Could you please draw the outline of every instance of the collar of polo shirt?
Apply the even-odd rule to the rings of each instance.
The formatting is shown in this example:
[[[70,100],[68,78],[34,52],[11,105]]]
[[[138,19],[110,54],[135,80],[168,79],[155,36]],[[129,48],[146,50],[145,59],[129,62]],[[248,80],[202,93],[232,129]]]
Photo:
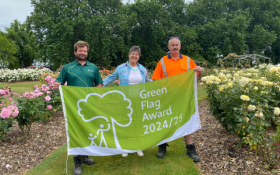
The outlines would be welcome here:
[[[168,59],[171,59],[172,58],[170,53],[168,53]],[[179,57],[181,59],[183,59],[183,57],[180,52]]]
[[[75,59],[76,65],[82,65],[76,60]],[[88,61],[85,61],[87,62],[83,65],[88,65]]]

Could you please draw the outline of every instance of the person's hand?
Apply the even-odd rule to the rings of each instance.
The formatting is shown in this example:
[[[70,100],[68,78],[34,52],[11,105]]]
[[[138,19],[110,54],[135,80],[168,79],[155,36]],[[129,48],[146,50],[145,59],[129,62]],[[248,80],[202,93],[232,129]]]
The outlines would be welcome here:
[[[193,69],[193,70],[197,72],[201,72],[202,70],[203,69],[199,66],[198,66]]]
[[[55,82],[53,86],[53,90],[58,90],[60,85],[62,84],[58,82]]]

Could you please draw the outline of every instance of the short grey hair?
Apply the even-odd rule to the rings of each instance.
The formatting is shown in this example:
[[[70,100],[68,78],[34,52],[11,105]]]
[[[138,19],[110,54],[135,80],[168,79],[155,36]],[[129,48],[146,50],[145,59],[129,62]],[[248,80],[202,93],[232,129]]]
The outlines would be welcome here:
[[[140,58],[141,54],[141,50],[139,46],[134,46],[130,48],[128,56],[129,54],[130,56],[130,53],[135,51],[138,52]]]
[[[169,46],[170,44],[170,40],[174,39],[178,39],[177,38],[171,38],[173,39],[169,39],[168,44]],[[179,43],[181,46],[181,42],[179,38],[178,41],[179,39]]]

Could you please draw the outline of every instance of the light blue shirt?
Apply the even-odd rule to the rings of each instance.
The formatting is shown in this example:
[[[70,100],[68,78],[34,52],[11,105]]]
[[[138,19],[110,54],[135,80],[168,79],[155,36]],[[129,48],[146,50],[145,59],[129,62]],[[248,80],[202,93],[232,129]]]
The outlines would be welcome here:
[[[111,83],[119,78],[120,80],[120,86],[124,86],[129,85],[128,81],[131,69],[131,67],[127,64],[129,64],[128,61],[127,62],[122,64],[116,68],[115,72],[108,77],[103,80],[103,85],[105,86]],[[148,77],[148,73],[145,67],[138,63],[137,62],[137,66],[140,71],[140,72],[142,79],[142,83],[153,81]]]

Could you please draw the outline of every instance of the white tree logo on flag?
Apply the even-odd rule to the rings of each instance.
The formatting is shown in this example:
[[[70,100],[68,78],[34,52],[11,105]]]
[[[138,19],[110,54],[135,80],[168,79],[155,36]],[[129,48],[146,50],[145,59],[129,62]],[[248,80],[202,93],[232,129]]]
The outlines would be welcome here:
[[[91,145],[89,146],[97,146],[94,140],[100,132],[101,136],[101,139],[99,145],[100,148],[103,142],[105,145],[105,147],[108,147],[106,142],[106,138],[104,138],[103,132],[106,131],[108,131],[111,127],[110,128],[110,123],[108,118],[104,116],[95,116],[89,119],[85,119],[84,115],[81,114],[82,109],[80,106],[80,102],[84,102],[87,103],[88,98],[91,96],[97,96],[101,98],[102,98],[109,94],[113,93],[117,93],[122,95],[123,96],[123,100],[128,101],[129,104],[127,108],[130,109],[130,113],[126,115],[129,117],[129,122],[126,124],[122,124],[116,121],[112,115],[111,118],[111,125],[113,130],[114,138],[117,149],[122,149],[118,140],[117,135],[115,128],[115,124],[121,127],[127,127],[131,124],[132,120],[132,118],[131,116],[133,112],[133,110],[131,107],[131,101],[127,98],[125,96],[122,92],[115,90],[104,93],[105,94],[101,95],[96,93],[91,93],[87,95],[85,99],[82,99],[77,102],[78,112],[78,113],[82,118],[85,122],[89,122],[94,120],[97,119],[103,119],[107,122],[108,126],[107,127],[102,124],[100,125],[100,129],[98,129],[96,134],[94,137],[90,132],[88,139],[92,140],[91,141]]]

